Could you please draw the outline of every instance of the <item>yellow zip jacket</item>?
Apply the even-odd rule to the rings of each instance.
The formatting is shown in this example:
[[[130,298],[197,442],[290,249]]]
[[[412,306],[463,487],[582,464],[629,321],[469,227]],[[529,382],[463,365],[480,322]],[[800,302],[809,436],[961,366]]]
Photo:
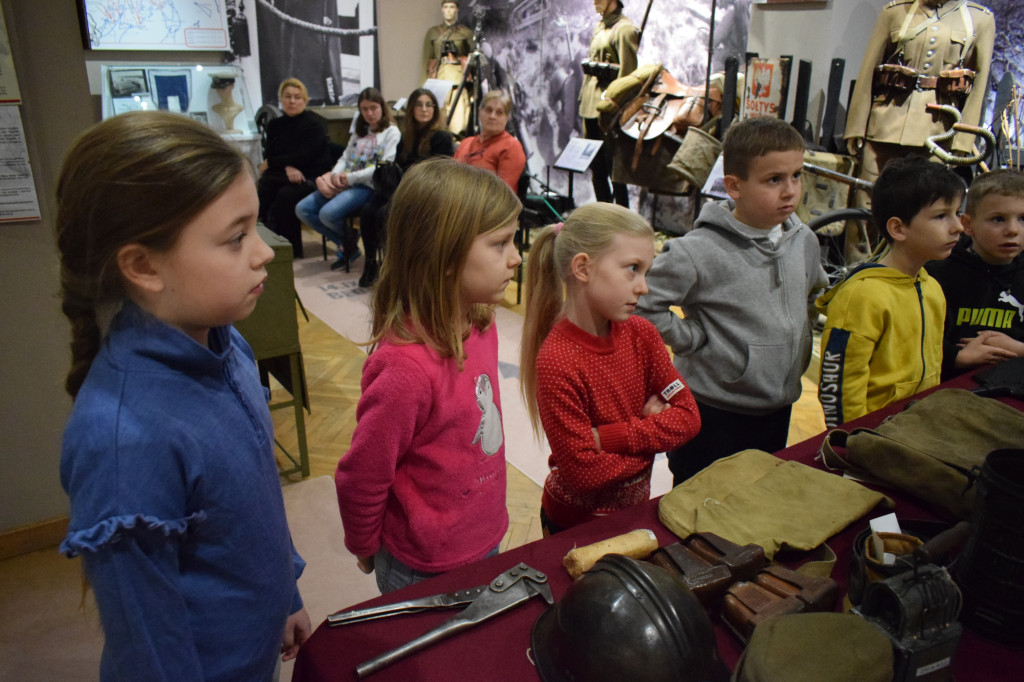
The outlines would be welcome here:
[[[828,318],[821,340],[821,360],[818,396],[825,414],[826,427],[834,427],[938,384],[940,380],[945,299],[940,285],[922,268],[914,278],[893,268],[871,263],[860,266],[845,280],[818,298],[815,305]]]

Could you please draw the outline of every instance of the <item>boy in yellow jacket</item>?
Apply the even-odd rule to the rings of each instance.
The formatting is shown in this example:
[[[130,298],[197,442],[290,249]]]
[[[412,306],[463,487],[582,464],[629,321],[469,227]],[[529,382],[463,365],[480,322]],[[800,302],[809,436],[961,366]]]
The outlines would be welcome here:
[[[825,414],[826,425],[831,428],[940,383],[945,299],[940,285],[922,268],[927,261],[944,259],[952,252],[963,229],[957,215],[966,190],[963,181],[949,169],[918,156],[908,156],[891,162],[878,177],[872,193],[872,217],[889,246],[878,261],[865,263],[816,301],[818,308],[828,317],[821,341],[821,367],[818,396]]]

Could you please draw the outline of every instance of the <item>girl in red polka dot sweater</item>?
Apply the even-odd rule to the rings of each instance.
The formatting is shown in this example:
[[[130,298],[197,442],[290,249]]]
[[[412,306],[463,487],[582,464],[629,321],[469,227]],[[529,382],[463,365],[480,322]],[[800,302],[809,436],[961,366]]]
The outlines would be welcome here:
[[[527,274],[526,316],[521,352],[521,390],[536,432],[542,425],[552,451],[542,497],[541,519],[546,535],[648,500],[650,493],[650,479],[655,453],[678,447],[696,435],[701,425],[696,402],[675,368],[654,325],[632,314],[640,296],[648,292],[645,277],[654,260],[653,229],[639,215],[614,204],[596,203],[578,208],[565,222],[544,229],[532,245]]]

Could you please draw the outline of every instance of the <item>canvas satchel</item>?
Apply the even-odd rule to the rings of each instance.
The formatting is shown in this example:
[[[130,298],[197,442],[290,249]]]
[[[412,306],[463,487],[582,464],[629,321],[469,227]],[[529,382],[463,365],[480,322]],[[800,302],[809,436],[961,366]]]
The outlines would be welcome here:
[[[866,514],[881,502],[892,504],[884,495],[837,475],[796,462],[782,460],[760,450],[746,450],[717,461],[663,496],[659,504],[659,520],[681,539],[695,532],[712,532],[736,544],[757,544],[764,548],[766,557],[771,558],[782,548],[810,550],[823,544],[827,539]]]
[[[854,477],[877,481],[908,493],[956,518],[967,519],[974,507],[973,467],[981,467],[987,454],[996,449],[1019,448],[1024,440],[1024,412],[993,399],[981,397],[967,390],[950,388],[939,390],[909,404],[904,410],[889,417],[874,429],[861,428],[848,432],[836,428],[827,434],[821,450],[822,460],[827,468],[848,473]]]
[[[803,194],[795,212],[802,222],[807,223],[830,212],[847,207],[849,203],[850,185],[841,181],[826,177],[804,170],[802,174],[802,184]],[[855,170],[855,159],[849,156],[808,150],[804,152],[804,162],[850,176]],[[844,223],[838,223],[836,229],[841,231]]]

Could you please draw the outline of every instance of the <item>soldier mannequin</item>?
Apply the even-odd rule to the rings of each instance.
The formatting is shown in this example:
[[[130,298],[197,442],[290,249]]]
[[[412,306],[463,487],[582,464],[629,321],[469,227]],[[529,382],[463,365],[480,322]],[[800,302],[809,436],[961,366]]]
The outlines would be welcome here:
[[[852,96],[844,136],[850,153],[860,157],[860,178],[873,183],[888,160],[912,154],[927,155],[926,138],[945,132],[954,121],[947,114],[927,112],[927,103],[951,104],[961,111],[965,123],[979,123],[986,94],[995,33],[995,20],[990,10],[970,0],[892,0],[882,9],[868,43]],[[951,150],[969,153],[975,138],[967,134],[956,134]],[[909,69],[880,73],[879,65],[901,65]],[[870,203],[859,192],[857,204]],[[973,71],[961,77],[959,68]],[[856,257],[848,242],[847,255]]]
[[[426,77],[452,81],[456,87],[462,82],[464,70],[468,57],[474,49],[473,31],[458,22],[458,3],[454,0],[444,0],[441,5],[443,23],[432,27],[427,31],[424,43],[424,60]],[[461,95],[449,127],[452,132],[459,134],[466,128],[469,116],[469,92],[467,88]],[[450,112],[456,89],[453,88],[444,104],[446,111]]]
[[[620,0],[594,0],[595,11],[602,16],[601,22],[595,27],[589,50],[588,61],[618,65],[618,72],[609,78],[604,78],[591,74],[585,76],[579,98],[579,111],[583,120],[584,136],[588,139],[605,139],[598,122],[597,105],[605,88],[615,78],[625,76],[637,69],[638,36],[636,28],[629,19],[622,15],[622,5]],[[594,159],[590,167],[595,195],[598,201],[612,202],[628,207],[628,192],[625,183],[610,183],[612,145],[607,140],[600,152]]]

